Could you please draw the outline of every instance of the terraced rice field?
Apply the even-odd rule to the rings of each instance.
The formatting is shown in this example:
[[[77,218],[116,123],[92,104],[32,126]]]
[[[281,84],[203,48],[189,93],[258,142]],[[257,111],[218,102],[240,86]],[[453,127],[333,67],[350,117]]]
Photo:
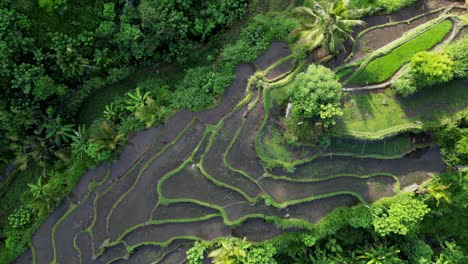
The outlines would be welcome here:
[[[330,148],[324,150],[311,146],[292,147],[273,140],[274,134],[282,131],[271,117],[280,114],[269,100],[272,91],[283,88],[303,65],[292,57],[286,43],[274,43],[267,52],[253,63],[238,66],[235,80],[225,93],[218,107],[197,113],[182,111],[171,117],[164,126],[152,128],[135,134],[129,141],[118,160],[112,164],[103,164],[85,174],[70,197],[62,203],[34,235],[31,250],[18,259],[16,263],[182,263],[186,261],[185,251],[198,239],[210,240],[229,235],[246,238],[252,241],[264,241],[283,233],[273,222],[301,219],[313,224],[337,207],[368,203],[393,194],[402,188],[425,180],[430,174],[446,170],[439,151],[431,145],[431,137],[402,134],[379,141],[363,141],[355,139],[333,138]],[[252,88],[247,80],[257,71],[262,71],[268,84],[262,91]],[[264,165],[266,160],[290,165],[296,169],[285,170],[280,167],[266,169]],[[285,155],[274,156],[267,152],[272,145]]]
[[[381,147],[378,142],[370,143],[369,148],[363,150],[361,143],[348,140],[336,140],[336,148],[330,153],[323,153],[310,147],[301,158],[309,158],[291,174],[280,169],[266,170],[256,152],[256,139],[258,135],[266,135],[264,129],[270,123],[263,100],[268,88],[262,91],[249,88],[248,79],[258,69],[262,70],[290,53],[283,44],[277,43],[253,65],[239,65],[234,83],[227,90],[218,108],[196,113],[185,111],[175,114],[165,125],[138,133],[132,137],[118,160],[112,164],[103,164],[84,175],[71,197],[61,205],[43,225],[33,238],[33,250],[19,258],[17,263],[28,263],[34,254],[34,263],[179,263],[184,261],[186,249],[197,239],[211,240],[221,236],[232,235],[255,241],[270,239],[283,232],[272,223],[264,221],[266,217],[280,219],[303,219],[313,224],[336,207],[367,203],[392,194],[401,187],[424,179],[428,173],[444,170],[444,166],[437,148],[420,149],[416,154],[403,156],[418,146],[410,143],[409,137],[395,138],[395,144],[401,148],[376,153]],[[284,60],[287,65],[274,72],[278,76],[288,72],[294,64],[288,60]],[[264,198],[271,200],[273,204],[266,206]],[[372,159],[365,154],[380,154]]]

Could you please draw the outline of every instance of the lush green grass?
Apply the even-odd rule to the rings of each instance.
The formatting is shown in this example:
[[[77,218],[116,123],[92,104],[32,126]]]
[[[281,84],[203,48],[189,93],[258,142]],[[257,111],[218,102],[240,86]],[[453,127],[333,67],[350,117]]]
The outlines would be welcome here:
[[[396,133],[401,130],[415,128],[431,127],[439,125],[443,120],[451,117],[453,113],[459,111],[468,106],[468,80],[457,80],[449,83],[424,89],[413,95],[406,98],[397,97],[395,93],[392,89],[388,89],[383,92],[359,94],[351,95],[350,99],[346,102],[343,110],[344,114],[342,118],[338,123],[336,129],[337,134],[345,134],[365,138],[379,138]]]
[[[362,84],[379,83],[384,81],[391,77],[402,65],[410,61],[411,57],[418,52],[427,50],[431,48],[443,39],[453,26],[451,20],[445,20],[424,33],[414,38],[383,56],[375,59],[368,64],[365,68],[350,81],[353,84]]]
[[[270,128],[270,133],[264,140],[264,146],[262,147],[265,154],[266,155],[273,159],[277,160],[286,161],[293,161],[292,153],[284,146],[283,137],[281,133],[276,129],[272,128]]]

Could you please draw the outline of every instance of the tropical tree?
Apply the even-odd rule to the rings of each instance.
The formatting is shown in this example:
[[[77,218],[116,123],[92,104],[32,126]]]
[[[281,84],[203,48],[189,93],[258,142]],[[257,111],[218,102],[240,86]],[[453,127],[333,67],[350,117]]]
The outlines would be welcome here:
[[[87,59],[82,57],[82,55],[75,49],[69,46],[60,53],[56,54],[57,60],[57,64],[67,78],[74,78],[83,75],[85,68],[89,66],[89,63]]]
[[[332,71],[322,66],[310,65],[306,71],[297,75],[291,86],[291,92],[290,92],[292,107],[292,116],[298,119],[311,118],[318,118],[325,123],[327,127],[333,124],[335,118],[341,116],[342,114],[338,103],[342,96],[341,91],[342,88],[339,82],[337,82]]]
[[[140,87],[136,88],[134,92],[131,91],[127,93],[127,98],[125,102],[126,106],[125,108],[129,111],[133,113],[135,112],[137,108],[144,106],[147,98],[150,96],[150,92],[143,93],[141,92]]]
[[[50,139],[54,141],[56,145],[61,145],[62,143],[66,143],[70,142],[70,139],[72,139],[74,130],[73,129],[74,125],[72,124],[68,124],[64,125],[62,124],[62,120],[60,116],[57,116],[49,121],[48,123],[43,124],[39,126],[39,131],[40,133],[45,132],[45,139]]]
[[[118,132],[115,126],[111,121],[107,120],[103,120],[93,124],[90,130],[90,134],[88,142],[93,143],[97,145],[96,151],[107,150],[111,150],[111,151],[115,150],[118,144],[124,139],[125,135],[122,133]]]
[[[141,106],[137,108],[134,114],[137,119],[144,123],[145,123],[146,127],[148,128],[152,126],[157,122],[159,122],[163,120],[166,116],[168,112],[165,107],[158,105],[155,101],[155,100],[150,97],[147,97],[145,101],[145,105]]]
[[[406,235],[416,229],[424,217],[430,210],[425,203],[415,198],[413,194],[407,194],[405,193],[391,199],[380,202],[382,203],[373,204],[371,209],[373,214],[373,225],[376,232],[382,236],[386,236],[392,234]]]
[[[308,51],[322,45],[328,52],[335,53],[344,49],[344,42],[348,39],[355,41],[351,34],[353,26],[360,26],[365,25],[364,21],[357,19],[368,11],[364,9],[354,9],[349,6],[350,0],[307,0],[309,6],[302,6],[295,9],[295,13],[302,17],[304,21],[299,29],[293,31],[293,35],[299,39],[299,43],[303,45]]]
[[[48,215],[55,207],[58,202],[59,202],[61,197],[60,192],[64,189],[52,182],[44,183],[43,177],[40,177],[37,182],[38,183],[32,184],[28,184],[29,188],[32,198],[28,206],[37,213],[38,216],[41,217]]]
[[[28,168],[31,161],[37,166],[42,168],[44,173],[47,166],[51,163],[58,158],[59,159],[65,162],[69,161],[66,155],[61,148],[60,150],[57,145],[53,144],[51,145],[48,141],[41,138],[37,134],[33,137],[26,137],[25,139],[21,139],[16,136],[10,136],[10,142],[11,140],[10,148],[15,154],[16,158],[14,163],[19,167],[17,168],[21,170],[25,170]]]
[[[389,246],[385,244],[378,242],[379,243],[374,243],[370,248],[367,244],[365,248],[364,248],[357,251],[359,255],[357,258],[364,261],[364,263],[371,264],[390,264],[403,263],[398,257],[399,250],[394,246]]]
[[[104,118],[115,122],[116,121],[118,117],[115,104],[111,103],[105,106],[105,109],[103,113]]]

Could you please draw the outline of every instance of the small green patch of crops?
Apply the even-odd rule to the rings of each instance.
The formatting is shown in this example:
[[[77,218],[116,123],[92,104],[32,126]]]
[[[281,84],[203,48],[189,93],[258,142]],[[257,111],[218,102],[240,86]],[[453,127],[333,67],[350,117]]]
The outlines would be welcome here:
[[[281,134],[278,130],[272,128],[271,130],[271,134],[264,140],[264,148],[265,154],[269,156],[274,159],[285,161],[289,161],[289,162],[293,160],[292,153],[289,152],[287,148],[283,145],[283,138]]]
[[[396,48],[386,55],[375,59],[368,64],[363,70],[350,81],[351,84],[364,84],[379,83],[384,81],[391,77],[402,65],[410,61],[411,57],[415,54],[421,51],[425,51],[431,48],[442,40],[451,29],[453,25],[450,20],[445,20],[427,31]]]

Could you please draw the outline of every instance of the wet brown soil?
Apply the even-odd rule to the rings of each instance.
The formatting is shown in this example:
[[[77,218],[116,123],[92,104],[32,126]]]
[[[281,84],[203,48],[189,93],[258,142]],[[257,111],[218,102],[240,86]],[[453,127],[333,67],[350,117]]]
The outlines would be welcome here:
[[[329,197],[325,198],[303,203],[290,206],[284,210],[284,215],[289,218],[302,219],[306,220],[312,223],[316,223],[326,214],[339,207],[348,206],[353,206],[359,204],[359,200],[355,197],[350,195],[335,195],[337,196]]]
[[[283,42],[273,42],[269,48],[264,55],[261,56],[254,61],[255,66],[261,70],[265,70],[267,68],[271,65],[283,58],[284,58],[291,54],[291,50],[289,48],[287,43]]]
[[[291,71],[293,67],[294,60],[293,59],[289,59],[291,60],[288,60],[277,67],[275,68],[266,75],[266,77],[268,80],[272,80]]]

